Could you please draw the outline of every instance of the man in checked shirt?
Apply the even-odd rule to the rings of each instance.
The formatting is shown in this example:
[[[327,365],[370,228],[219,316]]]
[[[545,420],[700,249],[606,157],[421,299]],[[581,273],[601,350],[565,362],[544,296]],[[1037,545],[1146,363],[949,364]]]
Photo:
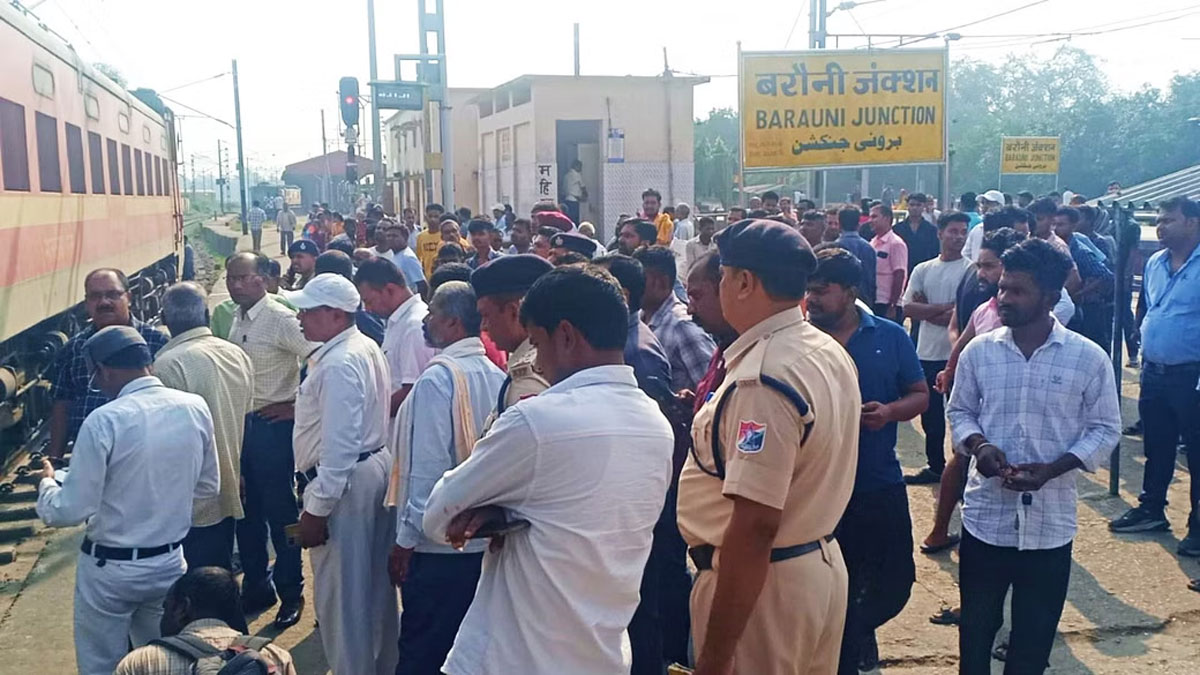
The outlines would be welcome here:
[[[1120,438],[1120,410],[1109,358],[1098,344],[1062,326],[1051,314],[1073,264],[1068,256],[1044,241],[1031,238],[1011,248],[1002,255],[1004,270],[999,282],[998,305],[1003,327],[977,338],[962,352],[948,412],[955,447],[972,458],[963,501],[963,531],[960,549],[960,672],[966,675],[990,674],[990,655],[995,634],[1002,623],[1004,597],[1012,587],[1012,630],[1005,673],[1041,673],[1045,670],[1067,592],[1076,522],[1076,470],[1091,471]]]

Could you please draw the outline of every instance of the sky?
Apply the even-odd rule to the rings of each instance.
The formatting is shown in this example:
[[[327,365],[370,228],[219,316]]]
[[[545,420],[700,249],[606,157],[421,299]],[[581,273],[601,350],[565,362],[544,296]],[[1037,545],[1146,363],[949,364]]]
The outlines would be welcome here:
[[[231,59],[238,59],[244,142],[249,166],[278,173],[284,165],[322,153],[320,110],[324,109],[330,151],[338,145],[337,79],[349,75],[368,81],[367,0],[23,0],[49,26],[67,38],[86,60],[110,63],[125,75],[131,86],[161,91],[181,119],[185,162],[194,155],[197,174],[216,170],[217,140],[233,145],[233,131],[184,107],[233,123],[232,81],[228,74]],[[703,118],[711,108],[736,107],[737,42],[747,51],[806,48],[809,4],[803,0],[741,0],[719,3],[690,0],[445,0],[448,80],[451,87],[492,87],[524,74],[569,74],[573,71],[572,23],[581,24],[581,68],[584,75],[654,75],[663,72],[663,47],[673,71],[711,76],[711,82],[695,89],[695,115]],[[1013,53],[1048,56],[1066,42],[1095,54],[1114,87],[1123,90],[1166,85],[1174,74],[1200,70],[1200,2],[1193,0],[931,0],[861,0],[857,8],[835,12],[828,20],[828,32],[851,35],[840,39],[841,48],[866,46],[864,34],[945,32],[955,28],[964,38],[950,43],[951,57],[998,61]],[[394,77],[393,54],[418,52],[417,0],[376,0],[377,53],[381,80]],[[1126,27],[1131,29],[1059,40],[986,36],[1103,31]],[[939,47],[944,41],[933,38],[920,46]]]

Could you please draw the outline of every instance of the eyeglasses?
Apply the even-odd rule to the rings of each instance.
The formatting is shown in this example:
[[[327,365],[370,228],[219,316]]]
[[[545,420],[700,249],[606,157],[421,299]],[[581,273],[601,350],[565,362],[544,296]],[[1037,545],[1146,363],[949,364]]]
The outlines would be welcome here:
[[[85,296],[86,301],[93,302],[98,302],[102,300],[107,300],[114,301],[119,300],[125,296],[128,291],[120,290],[113,290],[109,291],[95,291],[86,293]]]

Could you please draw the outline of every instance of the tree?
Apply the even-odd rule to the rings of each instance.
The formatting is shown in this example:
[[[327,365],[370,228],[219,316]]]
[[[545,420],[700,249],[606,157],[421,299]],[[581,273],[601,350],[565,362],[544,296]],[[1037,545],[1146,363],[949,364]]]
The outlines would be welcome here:
[[[92,65],[93,69],[99,72],[107,77],[117,84],[122,88],[126,88],[128,84],[127,78],[123,74],[118,68],[110,64],[102,62],[94,62]]]

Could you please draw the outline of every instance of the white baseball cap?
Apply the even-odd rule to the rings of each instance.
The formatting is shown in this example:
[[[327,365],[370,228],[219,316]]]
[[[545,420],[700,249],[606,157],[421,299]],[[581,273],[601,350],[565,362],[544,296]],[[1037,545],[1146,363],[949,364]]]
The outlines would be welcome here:
[[[504,212],[506,207],[501,203],[492,204],[491,211],[499,211]]]
[[[329,273],[318,275],[308,281],[301,290],[290,293],[286,298],[299,309],[313,309],[319,307],[328,307],[341,310],[350,313],[354,313],[358,310],[360,303],[360,296],[353,283],[338,274]]]
[[[984,193],[981,198],[993,203],[1004,204],[1005,200],[1003,193],[996,189],[992,189]]]

